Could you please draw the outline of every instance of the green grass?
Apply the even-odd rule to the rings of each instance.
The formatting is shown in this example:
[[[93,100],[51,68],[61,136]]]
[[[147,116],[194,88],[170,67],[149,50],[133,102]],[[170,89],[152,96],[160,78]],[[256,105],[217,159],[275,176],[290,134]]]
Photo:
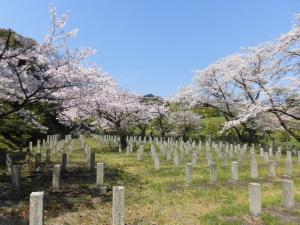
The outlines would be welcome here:
[[[268,169],[257,153],[259,164],[259,179],[255,181],[250,176],[250,160],[247,156],[239,167],[239,173],[240,181],[236,183],[230,182],[230,160],[228,160],[228,166],[224,166],[222,160],[213,155],[218,165],[218,183],[214,185],[209,184],[209,173],[204,150],[200,154],[197,166],[193,167],[193,183],[190,187],[185,185],[185,163],[191,161],[188,156],[178,169],[174,169],[172,161],[167,162],[164,157],[160,154],[161,167],[159,171],[154,171],[154,163],[150,154],[150,146],[147,145],[141,162],[137,162],[135,151],[129,157],[124,153],[118,153],[118,149],[105,146],[90,137],[87,142],[96,153],[96,162],[105,162],[105,183],[108,189],[108,194],[100,196],[95,187],[95,175],[87,170],[87,163],[83,150],[78,149],[74,151],[70,158],[69,171],[62,181],[62,190],[58,193],[52,193],[50,188],[51,184],[51,171],[44,171],[50,178],[42,182],[32,180],[32,186],[28,185],[27,194],[42,187],[48,194],[45,206],[46,224],[111,224],[111,190],[114,185],[125,185],[126,224],[155,224],[182,225],[205,224],[213,225],[222,224],[299,224],[300,214],[297,207],[289,213],[281,208],[282,195],[281,184],[281,179],[284,174],[284,155],[277,171],[277,177],[273,178],[268,177]],[[252,220],[248,213],[248,182],[259,182],[262,186],[262,196],[263,214],[261,220]],[[293,177],[295,188],[295,199],[298,207],[300,199],[300,181],[299,176],[300,166],[294,158],[293,167]],[[24,210],[28,210],[28,197],[24,196],[19,201],[19,207]],[[60,153],[51,159],[53,164],[60,163]],[[95,199],[100,200],[99,204],[94,203]],[[80,142],[76,140],[76,147]],[[284,216],[290,218],[288,221]]]

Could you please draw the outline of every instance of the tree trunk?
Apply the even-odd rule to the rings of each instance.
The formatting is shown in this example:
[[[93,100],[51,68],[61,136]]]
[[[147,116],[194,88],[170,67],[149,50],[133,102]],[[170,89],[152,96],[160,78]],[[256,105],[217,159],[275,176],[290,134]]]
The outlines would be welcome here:
[[[151,139],[152,138],[154,137],[153,132],[153,130],[151,130],[150,135]]]
[[[242,139],[240,132],[238,128],[234,126],[233,129],[234,129],[238,139],[238,141],[239,143]]]
[[[272,141],[273,146],[275,146],[275,140],[271,135],[270,131],[266,131],[266,132]]]
[[[120,144],[122,149],[126,149],[127,145],[126,135],[125,134],[121,134],[120,137]]]
[[[277,118],[279,120],[280,124],[288,133],[289,134],[294,138],[298,141],[296,142],[300,142],[300,137],[290,129],[289,129],[284,121],[281,117],[277,112],[273,112],[273,113]]]
[[[182,137],[184,142],[188,141],[188,138],[186,134],[187,133],[183,133]]]
[[[162,130],[161,133],[161,137],[164,138],[165,136],[165,132],[166,134],[165,130]]]
[[[146,133],[146,128],[140,128],[141,130],[141,136],[142,140],[144,140]]]
[[[242,139],[241,134],[239,130],[236,126],[233,126],[233,128],[237,136],[238,140],[239,143]],[[229,122],[229,119],[224,113],[224,116],[227,122],[228,120]]]
[[[251,143],[254,143],[255,142],[254,138],[255,134],[252,133],[255,133],[252,129],[248,128],[246,129],[249,134],[250,139]]]

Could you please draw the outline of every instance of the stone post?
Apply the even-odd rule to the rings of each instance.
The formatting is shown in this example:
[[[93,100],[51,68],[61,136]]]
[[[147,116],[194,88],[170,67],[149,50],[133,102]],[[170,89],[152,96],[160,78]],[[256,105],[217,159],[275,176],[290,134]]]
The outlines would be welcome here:
[[[251,216],[256,218],[260,217],[262,209],[261,202],[261,188],[260,184],[256,183],[250,183],[249,186],[249,204],[250,214]]]
[[[268,152],[264,152],[264,161],[265,163],[269,163],[269,153]]]
[[[104,185],[104,175],[105,177],[104,170],[104,163],[97,163],[96,167],[97,167],[96,184],[96,188],[100,190],[100,193],[106,193],[106,187]]]
[[[178,150],[176,148],[174,151],[174,159],[173,157],[174,161],[174,167],[177,168],[178,168],[180,163]]]
[[[65,172],[67,168],[67,155],[68,154],[64,153],[62,155],[62,161],[61,168],[62,172]]]
[[[20,181],[21,169],[21,165],[13,165],[12,168],[12,172],[11,177],[12,187],[15,191],[19,191],[20,189]]]
[[[233,181],[238,181],[238,162],[232,162],[231,171],[231,176]]]
[[[251,152],[251,161],[256,161],[256,156],[255,152]]]
[[[44,192],[32,192],[30,195],[30,212],[29,225],[42,225],[44,224],[43,213],[43,200]]]
[[[276,164],[279,165],[280,164],[281,154],[279,150],[277,150],[275,154],[275,156]]]
[[[130,148],[128,144],[126,147],[126,156],[130,156]]]
[[[60,179],[61,165],[54,165],[53,170],[53,172],[52,187],[54,191],[59,191],[60,185]]]
[[[92,171],[93,172],[95,168],[95,152],[90,152],[89,155],[89,167],[90,171]]]
[[[197,152],[194,150],[192,153],[192,165],[195,166],[197,165]]]
[[[292,161],[287,159],[286,162],[285,167],[285,171],[287,176],[291,176],[292,174]]]
[[[138,149],[137,152],[137,161],[141,161],[142,159],[142,153],[140,149]]]
[[[288,150],[286,153],[287,155],[286,154],[287,160],[293,161],[292,160],[292,152]]]
[[[41,163],[41,153],[36,153],[35,156],[35,167],[38,171],[39,170]]]
[[[274,160],[270,160],[269,163],[269,176],[274,177],[276,176],[276,162]]]
[[[30,161],[31,154],[29,148],[26,148],[25,151],[25,160],[28,164]]]
[[[270,158],[273,157],[273,148],[271,147],[269,147],[269,156]]]
[[[294,192],[293,181],[291,180],[284,179],[283,182],[283,207],[287,209],[294,207]]]
[[[113,225],[125,225],[124,219],[125,215],[125,199],[124,195],[125,189],[123,186],[114,186],[113,189],[113,210],[112,214],[113,218]]]
[[[41,150],[40,141],[38,138],[37,142],[36,153],[41,153]]]
[[[170,161],[172,158],[172,153],[171,149],[167,149],[167,161]]]
[[[187,163],[186,166],[185,177],[186,175],[186,183],[187,185],[191,185],[192,183],[192,163]]]
[[[212,184],[216,184],[217,182],[217,164],[215,162],[211,162],[210,165],[210,183]]]
[[[209,167],[212,162],[212,157],[210,152],[206,151],[206,154],[207,162],[208,165]]]
[[[158,155],[156,154],[154,158],[154,165],[155,163],[154,167],[155,165],[155,170],[159,170],[160,168],[160,160]]]
[[[264,149],[262,148],[260,148],[260,157],[264,157]]]
[[[46,163],[50,163],[50,146],[48,145],[46,149]]]
[[[251,178],[255,179],[258,178],[258,164],[256,160],[251,160]]]
[[[223,166],[226,167],[228,166],[228,156],[226,152],[223,157]]]

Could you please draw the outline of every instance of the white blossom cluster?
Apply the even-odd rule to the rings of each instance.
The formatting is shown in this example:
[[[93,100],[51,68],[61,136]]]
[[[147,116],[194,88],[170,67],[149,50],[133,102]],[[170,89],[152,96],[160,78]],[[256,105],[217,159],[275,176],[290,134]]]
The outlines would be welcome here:
[[[268,130],[269,129],[282,129],[288,132],[292,136],[300,140],[300,137],[294,132],[293,128],[299,128],[300,116],[300,56],[300,21],[298,16],[294,27],[288,32],[273,40],[251,48],[243,49],[239,52],[221,59],[215,63],[210,65],[206,68],[195,72],[193,83],[179,90],[174,97],[177,102],[188,101],[190,105],[198,104],[211,107],[222,113],[227,121],[224,125],[223,132],[235,127],[239,127]]]

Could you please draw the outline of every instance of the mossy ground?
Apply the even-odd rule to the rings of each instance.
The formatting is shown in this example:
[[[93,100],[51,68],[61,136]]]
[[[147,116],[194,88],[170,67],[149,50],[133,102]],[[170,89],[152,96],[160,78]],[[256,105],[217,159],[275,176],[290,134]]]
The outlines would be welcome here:
[[[10,190],[10,180],[8,176],[3,174],[1,178],[0,193],[0,224],[26,224],[28,220],[29,196],[32,191],[45,191],[45,224],[80,224],[84,225],[97,224],[111,224],[111,194],[112,186],[119,185],[125,186],[126,224],[161,225],[161,224],[182,225],[207,224],[211,225],[226,224],[300,224],[300,165],[295,157],[293,163],[293,177],[295,188],[296,207],[290,211],[286,211],[281,207],[282,195],[281,180],[284,176],[284,155],[277,171],[277,177],[273,178],[268,176],[268,169],[262,159],[257,154],[259,161],[259,180],[250,179],[250,158],[246,158],[239,166],[239,173],[240,181],[235,183],[230,180],[230,160],[227,166],[223,166],[223,161],[215,156],[218,167],[218,183],[214,185],[209,184],[209,171],[204,151],[199,156],[198,165],[193,168],[193,183],[190,187],[185,185],[185,162],[189,162],[191,158],[186,158],[176,171],[173,166],[173,161],[167,161],[161,156],[161,167],[159,171],[154,171],[154,163],[150,154],[150,146],[146,146],[146,150],[143,156],[143,161],[137,162],[135,152],[128,156],[124,153],[120,154],[117,149],[102,145],[90,137],[87,142],[96,153],[96,162],[105,162],[105,182],[108,189],[107,194],[101,195],[95,188],[95,174],[87,169],[86,158],[78,140],[76,140],[77,149],[72,153],[67,172],[62,175],[61,190],[57,192],[51,192],[52,171],[44,166],[40,172],[34,172],[33,163],[23,164],[22,177],[22,189],[20,193],[16,193]],[[263,214],[260,220],[252,220],[248,213],[248,186],[249,182],[259,182],[262,186],[262,196]],[[60,162],[60,154],[51,158],[52,165]]]

